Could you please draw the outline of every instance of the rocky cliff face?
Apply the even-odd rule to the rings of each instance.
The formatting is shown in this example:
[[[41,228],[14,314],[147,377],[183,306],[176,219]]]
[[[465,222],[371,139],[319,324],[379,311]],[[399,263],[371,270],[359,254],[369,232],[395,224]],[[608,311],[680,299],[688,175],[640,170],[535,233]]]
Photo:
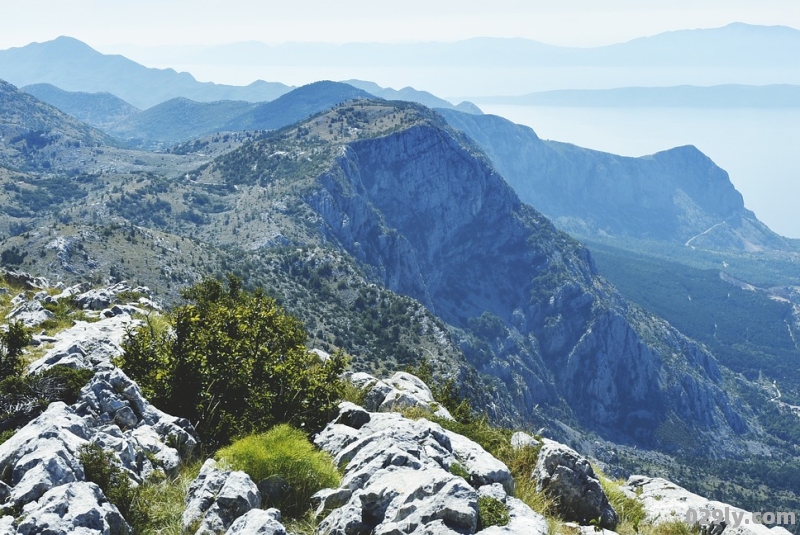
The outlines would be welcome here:
[[[569,144],[540,140],[531,129],[495,116],[475,116],[442,109],[442,113],[452,126],[466,133],[477,142],[523,200],[552,219],[558,227],[573,234],[593,238],[619,237],[660,240],[712,249],[748,251],[791,248],[789,242],[771,231],[744,207],[742,197],[729,180],[728,175],[695,147],[685,146],[638,158],[630,158],[586,149]]]
[[[673,419],[692,429],[735,436],[748,430],[741,409],[733,405],[721,386],[722,376],[711,354],[664,323],[628,304],[613,288],[595,274],[589,252],[532,209],[524,205],[486,159],[464,139],[437,124],[428,122],[390,135],[346,144],[334,167],[319,178],[320,186],[307,200],[324,221],[323,231],[359,260],[370,266],[388,288],[417,298],[448,323],[478,333],[489,317],[501,320],[494,331],[482,335],[492,344],[491,350],[470,359],[479,370],[501,378],[521,419],[525,420],[540,402],[555,408],[563,399],[582,424],[606,432],[622,432],[639,440],[653,443],[655,431]]]

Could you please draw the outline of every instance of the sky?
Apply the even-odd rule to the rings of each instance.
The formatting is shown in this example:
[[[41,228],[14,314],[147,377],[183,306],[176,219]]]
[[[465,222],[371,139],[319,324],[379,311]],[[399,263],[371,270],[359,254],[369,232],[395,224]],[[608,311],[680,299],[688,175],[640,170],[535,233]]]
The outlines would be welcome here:
[[[295,0],[291,2],[262,0],[43,0],[1,0],[0,5],[0,48],[7,48],[67,35],[77,38],[104,52],[118,45],[224,44],[251,40],[272,43],[303,41],[332,42],[381,42],[452,41],[478,36],[530,38],[551,44],[574,46],[597,46],[676,29],[720,27],[732,22],[800,27],[800,2],[796,0],[602,0],[499,0],[475,2],[448,0],[407,0],[391,2],[371,0]]]

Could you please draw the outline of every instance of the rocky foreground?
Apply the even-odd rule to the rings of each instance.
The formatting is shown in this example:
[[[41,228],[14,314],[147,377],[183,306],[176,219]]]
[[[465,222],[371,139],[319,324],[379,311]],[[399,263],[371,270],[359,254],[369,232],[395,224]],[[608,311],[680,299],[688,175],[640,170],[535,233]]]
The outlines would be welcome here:
[[[64,289],[59,295],[43,291],[15,296],[9,317],[35,326],[49,318],[42,304],[48,300],[69,297],[83,306],[94,322],[81,321],[52,337],[38,336],[33,341],[47,350],[28,367],[28,373],[41,373],[57,364],[96,372],[73,405],[57,401],[0,445],[0,534],[131,534],[130,524],[96,484],[87,481],[79,452],[82,446],[94,443],[110,453],[134,486],[141,483],[157,470],[173,475],[199,444],[191,422],[164,413],[150,404],[136,384],[111,362],[121,352],[120,343],[140,306],[150,306],[146,299],[124,306],[112,304],[115,296],[132,290],[120,285],[100,291],[81,292],[81,288]],[[476,443],[425,418],[410,419],[395,411],[416,406],[446,420],[452,416],[434,401],[429,388],[415,376],[400,372],[383,381],[359,372],[349,379],[366,391],[363,407],[344,401],[335,419],[313,439],[317,446],[331,455],[343,474],[340,487],[321,490],[312,499],[320,522],[316,532],[334,535],[465,534],[550,534],[549,521],[514,496],[516,484],[508,467]],[[270,489],[241,472],[226,470],[209,458],[190,487],[181,523],[186,534],[287,534],[279,510],[261,508],[263,493]],[[517,432],[511,441],[514,448],[541,447],[532,475],[538,488],[555,498],[559,515],[578,533],[616,529],[618,518],[588,460],[562,444]],[[712,508],[748,514],[738,509],[699,497],[665,480],[632,475],[623,491],[643,504],[649,524],[685,519],[688,509]],[[479,500],[497,502],[509,514],[506,525],[480,526]],[[759,535],[781,535],[787,530],[742,523],[726,532]]]

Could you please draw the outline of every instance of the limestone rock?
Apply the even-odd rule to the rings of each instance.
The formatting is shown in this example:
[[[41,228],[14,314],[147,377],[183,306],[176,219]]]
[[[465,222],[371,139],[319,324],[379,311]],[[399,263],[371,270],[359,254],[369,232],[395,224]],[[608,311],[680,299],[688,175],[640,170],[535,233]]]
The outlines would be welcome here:
[[[74,297],[75,302],[84,309],[101,310],[109,308],[115,299],[117,295],[123,292],[134,292],[148,296],[150,295],[150,290],[145,287],[132,288],[124,281],[107,288],[93,289],[78,295]]]
[[[6,320],[13,322],[19,321],[26,327],[31,328],[41,324],[48,320],[54,318],[54,314],[50,311],[44,308],[40,301],[34,299],[30,301],[24,301],[13,308],[6,316]]]
[[[535,447],[541,444],[537,439],[530,435],[526,433],[522,432],[515,432],[511,438],[511,444],[513,448],[518,449],[529,447]]]
[[[55,365],[65,365],[76,369],[83,368],[99,370],[108,370],[112,369],[111,359],[122,354],[121,343],[125,336],[128,328],[138,325],[139,321],[133,319],[129,314],[123,314],[91,323],[78,320],[74,326],[58,334],[58,340],[50,350],[41,358],[31,364],[28,368],[29,373],[39,373]]]
[[[43,533],[50,535],[74,534],[87,535],[93,534],[112,535],[121,535],[131,533],[131,529],[116,507],[110,503],[96,484],[85,482],[74,482],[51,489],[37,501],[29,503],[23,508],[23,517],[16,531],[21,535],[29,535]]]
[[[418,407],[430,411],[437,416],[452,420],[452,417],[447,409],[436,403],[429,387],[421,380],[415,376],[406,372],[397,372],[390,378],[384,381],[378,379],[366,373],[355,373],[350,376],[350,380],[359,388],[368,389],[365,402],[365,408],[371,411],[380,412],[399,411],[406,408]]]
[[[252,509],[260,507],[261,495],[255,483],[244,472],[220,470],[213,459],[209,459],[204,464],[198,476],[191,485],[187,499],[187,507],[182,516],[182,526],[184,531],[190,531],[199,535],[224,533],[233,525],[234,521]]]
[[[691,492],[665,479],[634,475],[629,478],[623,489],[642,503],[644,507],[647,521],[655,524],[677,520],[685,521],[690,510],[695,512],[699,517],[701,509],[727,511],[729,520],[724,531],[725,535],[785,535],[786,530],[779,526],[771,527],[753,523],[751,513],[739,508],[714,500],[709,500]],[[739,526],[735,526],[734,517],[740,518]]]
[[[62,401],[51,404],[45,412],[30,422],[0,446],[0,473],[11,473],[11,487],[8,500],[17,505],[23,505],[39,498],[48,491],[55,487],[84,479],[83,467],[78,459],[79,448],[91,439],[91,434],[84,420],[77,416]]]
[[[174,472],[178,467],[181,457],[190,455],[200,440],[188,420],[169,415],[157,409],[146,400],[137,384],[116,367],[108,371],[97,373],[84,388],[74,409],[97,429],[95,441],[99,441],[106,447],[115,451],[123,465],[137,478],[145,478],[152,469],[143,452],[148,452],[161,462],[161,467],[168,473]]]
[[[425,419],[411,420],[392,412],[369,413],[369,421],[357,423],[357,429],[339,422],[347,422],[346,415],[355,411],[355,405],[342,403],[339,417],[314,438],[317,445],[332,455],[339,466],[347,466],[339,488],[320,491],[313,498],[320,512],[333,509],[320,525],[323,532],[355,534],[412,533],[445,533],[474,532],[477,525],[477,486],[495,483],[503,494],[513,488],[513,480],[507,468],[478,445]],[[456,463],[470,473],[468,480],[450,473]]]
[[[617,515],[608,500],[588,460],[566,446],[544,438],[544,444],[540,452],[532,477],[536,480],[537,490],[546,492],[556,498],[556,507],[558,512],[566,520],[586,525],[592,520],[599,519],[601,527],[611,530],[616,529]]]
[[[286,535],[286,531],[283,525],[280,523],[281,517],[280,511],[273,509],[264,510],[260,509],[252,509],[238,518],[227,531],[225,535]]]

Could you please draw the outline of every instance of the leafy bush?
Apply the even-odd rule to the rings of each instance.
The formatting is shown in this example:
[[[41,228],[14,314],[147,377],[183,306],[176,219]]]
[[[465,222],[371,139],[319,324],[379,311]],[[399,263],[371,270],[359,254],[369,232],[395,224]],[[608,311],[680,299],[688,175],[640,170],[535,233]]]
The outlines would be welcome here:
[[[346,363],[344,355],[338,352],[325,361],[305,349],[306,334],[301,323],[260,290],[251,293],[242,290],[240,279],[230,276],[225,284],[209,277],[181,294],[191,302],[177,308],[169,315],[169,329],[160,329],[151,322],[129,333],[123,344],[124,353],[117,362],[142,388],[155,404],[167,412],[191,419],[203,440],[212,447],[229,443],[231,438],[265,430],[277,423],[290,423],[310,433],[322,428],[334,413],[344,387],[339,377]]]
[[[274,497],[265,496],[265,507],[277,507],[286,515],[297,518],[308,509],[310,497],[321,488],[337,487],[341,478],[328,454],[315,449],[303,432],[283,423],[265,433],[249,436],[239,440],[217,452],[217,458],[232,468],[246,472],[256,482],[271,480],[281,484],[285,483],[285,489],[281,492],[276,492]]]
[[[500,501],[490,496],[480,496],[478,499],[478,532],[491,526],[504,526],[508,524],[510,517],[508,507]]]
[[[8,325],[8,330],[4,332],[0,332],[0,380],[21,374],[23,365],[21,357],[23,349],[31,342],[31,335],[21,322],[15,322]]]

